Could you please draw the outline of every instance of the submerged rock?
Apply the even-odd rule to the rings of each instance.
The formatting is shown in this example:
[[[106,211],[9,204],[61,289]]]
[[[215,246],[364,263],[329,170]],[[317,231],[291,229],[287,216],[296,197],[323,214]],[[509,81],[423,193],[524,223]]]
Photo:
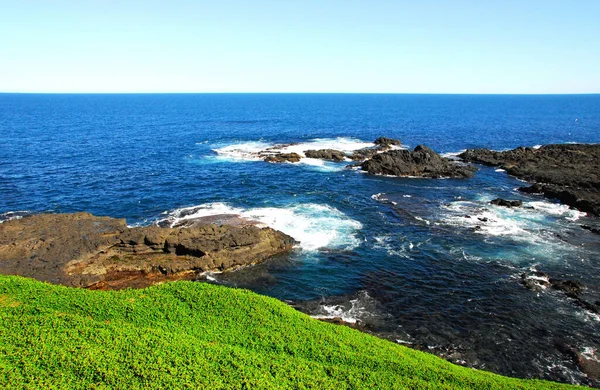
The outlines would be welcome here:
[[[346,160],[346,154],[340,151],[332,149],[322,149],[320,150],[308,150],[304,152],[306,157],[310,158],[314,158],[332,161],[339,162]]]
[[[509,174],[534,183],[532,186],[519,188],[522,192],[542,194],[549,198],[558,199],[563,203],[598,216],[600,212],[600,144],[554,144],[535,148],[527,148],[521,147],[508,151],[500,152],[483,149],[469,149],[458,156],[465,161],[500,167],[506,170]]]
[[[291,249],[295,242],[292,238],[276,230],[249,225],[235,226],[208,224],[183,228],[163,228],[156,226],[128,228],[124,219],[94,216],[88,213],[70,214],[39,214],[0,223],[0,273],[20,275],[54,283],[72,286],[109,289],[113,288],[142,287],[168,280],[193,279],[197,273],[208,271],[222,271],[260,262],[271,256]]]
[[[490,202],[491,204],[510,208],[513,207],[518,207],[522,206],[522,201],[518,200],[507,200],[500,198],[496,198],[498,199],[495,199]]]
[[[361,164],[361,168],[369,173],[374,174],[408,177],[415,177],[438,178],[444,177],[457,178],[465,178],[473,176],[475,169],[470,166],[460,165],[440,156],[427,146],[419,145],[413,151],[405,150],[393,150],[375,155],[370,159]]]

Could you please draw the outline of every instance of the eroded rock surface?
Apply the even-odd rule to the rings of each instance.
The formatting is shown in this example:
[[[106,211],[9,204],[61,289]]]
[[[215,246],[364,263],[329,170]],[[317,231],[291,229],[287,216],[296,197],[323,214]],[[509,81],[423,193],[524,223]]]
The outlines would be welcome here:
[[[393,176],[410,177],[441,178],[441,177],[460,178],[464,178],[471,177],[476,169],[470,166],[462,165],[458,164],[440,156],[427,146],[419,145],[413,151],[407,150],[393,150],[374,155],[371,159],[364,162],[360,165],[363,170],[371,174],[389,175]]]
[[[222,271],[260,262],[271,256],[291,249],[295,242],[292,238],[276,230],[249,225],[232,226],[211,224],[197,225],[186,228],[164,228],[156,226],[128,228],[124,219],[94,216],[88,213],[70,214],[40,214],[12,220],[0,224],[0,273],[21,275],[44,281],[71,286],[108,289],[131,287],[143,287],[166,280],[192,279],[199,273],[206,271]]]
[[[554,198],[559,200],[563,203],[598,216],[600,212],[600,144],[554,144],[535,148],[520,147],[512,150],[500,152],[483,149],[470,149],[458,156],[465,161],[500,167],[506,170],[510,174],[519,178],[535,183],[533,186],[520,188],[521,191],[529,193],[539,193],[549,198]]]
[[[310,158],[314,158],[338,162],[344,161],[346,158],[346,154],[342,151],[331,149],[322,149],[318,150],[308,150],[304,152],[306,157]]]

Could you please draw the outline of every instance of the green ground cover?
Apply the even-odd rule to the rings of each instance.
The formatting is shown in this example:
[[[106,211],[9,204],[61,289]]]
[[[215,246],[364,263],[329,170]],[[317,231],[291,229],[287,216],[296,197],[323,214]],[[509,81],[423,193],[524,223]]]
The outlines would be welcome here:
[[[298,388],[340,389],[347,388],[472,388],[483,389],[566,388],[570,386],[549,382],[514,379],[454,365],[432,355],[410,349],[348,328],[314,320],[277,300],[247,291],[200,283],[184,282],[169,283],[145,289],[101,292],[52,285],[20,277],[0,275],[0,388],[114,388],[125,389],[148,388]]]

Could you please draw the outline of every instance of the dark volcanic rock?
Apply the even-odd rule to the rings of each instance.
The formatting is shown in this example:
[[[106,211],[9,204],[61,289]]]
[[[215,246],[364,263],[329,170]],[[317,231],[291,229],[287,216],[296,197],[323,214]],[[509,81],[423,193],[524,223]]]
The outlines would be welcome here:
[[[21,275],[49,282],[79,287],[106,288],[142,287],[167,280],[191,279],[199,272],[214,270],[221,271],[259,262],[271,256],[291,249],[294,243],[293,238],[273,229],[247,225],[233,226],[208,224],[186,228],[163,228],[156,226],[128,228],[125,220],[94,216],[88,213],[71,214],[40,214],[0,223],[0,273]]]
[[[394,150],[378,154],[361,164],[361,169],[372,174],[434,178],[448,177],[459,178],[464,178],[473,176],[474,169],[473,167],[456,164],[447,159],[443,158],[428,147],[419,144],[413,151],[405,150]]]
[[[522,202],[518,200],[507,200],[500,198],[499,198],[492,200],[490,203],[494,205],[502,206],[507,207],[520,207],[522,204]]]
[[[337,150],[331,149],[322,149],[320,150],[308,150],[304,152],[306,157],[311,158],[323,159],[326,160],[339,162],[344,161],[346,157],[345,153]]]
[[[399,140],[386,137],[378,137],[374,142],[375,145],[384,146],[390,147],[390,146],[394,145],[398,146],[402,144]]]
[[[295,153],[276,153],[278,154],[270,155],[264,158],[264,161],[269,162],[277,163],[288,162],[295,163],[300,161],[301,157],[299,154]]]
[[[571,280],[550,279],[550,284],[553,289],[559,290],[564,292],[568,296],[574,298],[578,297],[582,293],[584,289],[584,285],[579,282]]]
[[[530,187],[525,187],[518,189],[524,192],[542,194],[547,197],[557,199],[564,203],[583,211],[596,215],[600,215],[600,144],[572,144],[558,145],[545,145],[538,149],[521,147],[511,150],[502,152],[492,151],[485,149],[470,149],[458,156],[463,160],[493,166],[500,166],[510,174],[522,179],[535,183]]]

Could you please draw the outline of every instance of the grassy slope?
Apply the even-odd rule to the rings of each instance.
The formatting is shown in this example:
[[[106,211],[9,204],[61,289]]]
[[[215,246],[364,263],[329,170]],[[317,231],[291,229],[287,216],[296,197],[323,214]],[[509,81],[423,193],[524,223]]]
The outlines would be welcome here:
[[[568,386],[548,382],[518,380],[453,365],[441,359],[351,329],[314,320],[276,300],[247,291],[191,282],[170,283],[141,290],[99,292],[51,285],[20,277],[0,276],[0,388],[231,388],[436,388],[563,388]]]

